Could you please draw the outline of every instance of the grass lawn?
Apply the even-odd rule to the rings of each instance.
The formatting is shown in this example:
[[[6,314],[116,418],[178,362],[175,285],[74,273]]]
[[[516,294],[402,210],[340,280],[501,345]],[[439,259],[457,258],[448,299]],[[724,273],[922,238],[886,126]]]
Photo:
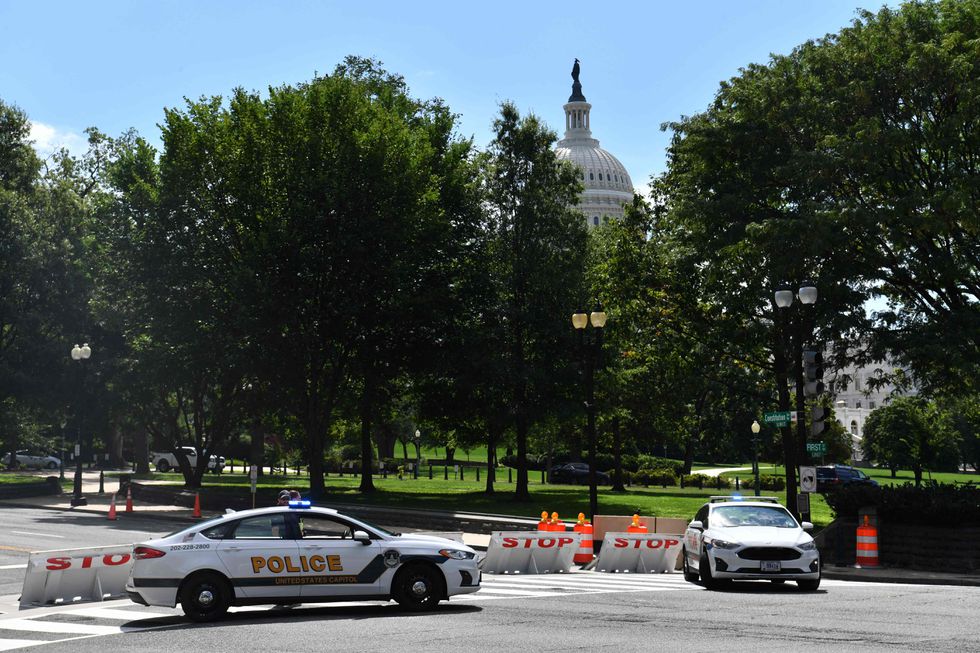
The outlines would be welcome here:
[[[363,495],[358,491],[359,477],[330,475],[325,479],[327,496],[322,502],[327,505],[332,501],[338,503],[455,511],[467,511],[537,518],[542,511],[557,512],[563,519],[574,520],[579,512],[588,512],[588,488],[581,486],[542,484],[538,474],[532,473],[529,488],[532,500],[528,503],[514,501],[514,483],[506,483],[506,472],[502,475],[498,472],[494,495],[485,495],[485,474],[478,483],[469,471],[465,480],[444,480],[437,472],[430,481],[425,473],[420,479],[374,476],[375,491],[374,495]],[[599,488],[600,514],[641,515],[690,519],[711,495],[728,494],[733,491],[690,488],[648,488],[633,486],[623,493],[613,493],[607,488]],[[257,482],[258,487],[273,490],[287,487],[306,491],[310,485],[306,474],[272,475],[265,474]],[[210,486],[237,488],[246,496],[251,489],[246,475],[236,474],[206,475],[202,479],[205,489]],[[822,527],[833,520],[829,509],[820,497],[813,497],[813,522]],[[183,479],[179,474],[153,474],[144,477],[181,484]],[[763,493],[769,496],[779,496],[783,493]]]
[[[39,476],[8,471],[2,471],[0,474],[0,484],[7,485],[30,484],[36,484],[44,481],[44,477]]]

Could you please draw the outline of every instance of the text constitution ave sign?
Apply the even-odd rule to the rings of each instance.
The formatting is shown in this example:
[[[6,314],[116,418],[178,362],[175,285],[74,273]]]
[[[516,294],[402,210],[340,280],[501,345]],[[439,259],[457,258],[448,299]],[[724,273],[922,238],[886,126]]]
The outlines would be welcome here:
[[[764,413],[763,421],[768,424],[773,424],[781,427],[789,425],[791,417],[790,411],[778,411],[774,412],[768,412]]]

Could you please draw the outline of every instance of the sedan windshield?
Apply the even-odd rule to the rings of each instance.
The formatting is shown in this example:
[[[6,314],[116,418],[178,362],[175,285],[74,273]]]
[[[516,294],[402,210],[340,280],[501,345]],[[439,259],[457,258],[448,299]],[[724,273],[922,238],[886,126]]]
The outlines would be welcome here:
[[[783,528],[798,528],[797,524],[793,517],[783,508],[774,506],[765,506],[731,505],[715,508],[711,514],[711,523],[726,527],[753,526],[759,526]]]

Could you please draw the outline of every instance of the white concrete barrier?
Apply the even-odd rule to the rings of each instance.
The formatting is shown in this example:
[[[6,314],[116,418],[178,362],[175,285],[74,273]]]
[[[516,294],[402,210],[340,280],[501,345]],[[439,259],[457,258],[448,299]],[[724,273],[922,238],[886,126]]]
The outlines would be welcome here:
[[[683,535],[658,533],[606,533],[594,569],[599,572],[614,573],[661,573],[674,571],[683,539]]]
[[[563,573],[569,571],[573,563],[573,558],[577,550],[580,537],[580,533],[570,532],[541,532],[519,531],[513,532],[493,531],[487,553],[481,564],[482,571],[486,573],[521,574]]]
[[[125,597],[124,588],[133,562],[132,555],[133,544],[93,548],[43,551],[30,553],[19,605],[21,609],[49,605],[109,600]]]

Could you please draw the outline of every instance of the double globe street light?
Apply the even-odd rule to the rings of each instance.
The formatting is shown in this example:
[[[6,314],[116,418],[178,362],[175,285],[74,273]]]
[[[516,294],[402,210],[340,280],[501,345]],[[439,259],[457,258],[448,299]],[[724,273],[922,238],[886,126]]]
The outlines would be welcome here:
[[[804,359],[803,342],[812,340],[812,328],[807,321],[808,314],[802,314],[796,321],[790,349],[791,366],[796,388],[797,442],[793,442],[792,431],[786,431],[789,435],[784,441],[784,452],[787,475],[787,503],[793,513],[804,512],[809,513],[808,509],[800,511],[797,502],[796,482],[797,460],[797,450],[806,440],[805,399],[807,389],[804,380]],[[816,304],[818,297],[818,290],[814,283],[805,280],[795,292],[790,286],[784,286],[774,291],[774,301],[778,309],[787,313],[793,306],[795,297],[799,298],[801,306],[806,307]]]
[[[594,310],[590,314],[580,310],[572,315],[572,324],[578,335],[578,350],[585,367],[585,406],[587,414],[587,431],[589,451],[589,501],[591,518],[594,519],[598,511],[596,467],[596,418],[594,384],[594,372],[599,363],[602,344],[602,335],[607,317],[598,301]],[[591,323],[591,331],[586,330]]]
[[[74,507],[87,505],[87,500],[82,495],[82,467],[81,446],[82,424],[82,394],[84,378],[84,362],[90,358],[92,351],[89,345],[86,343],[81,346],[75,344],[70,353],[72,360],[77,361],[82,364],[78,395],[79,399],[76,409],[77,413],[76,418],[78,422],[75,449],[75,457],[76,465],[74,479],[73,496],[69,504]]]

